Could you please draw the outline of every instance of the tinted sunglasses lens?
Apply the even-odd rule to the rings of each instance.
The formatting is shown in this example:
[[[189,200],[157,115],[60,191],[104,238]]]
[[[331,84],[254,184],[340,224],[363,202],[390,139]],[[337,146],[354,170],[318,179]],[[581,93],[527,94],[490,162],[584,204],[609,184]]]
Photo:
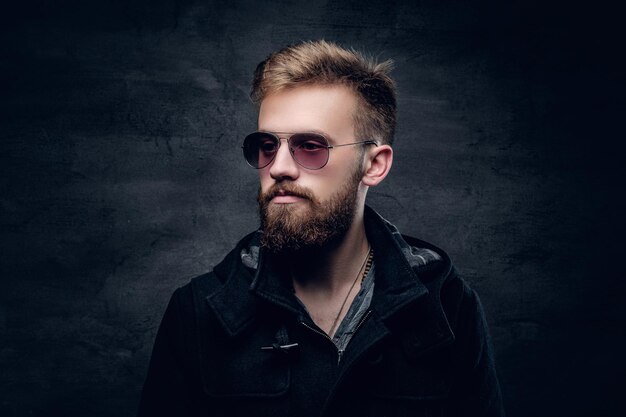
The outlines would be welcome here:
[[[289,139],[290,149],[295,160],[302,166],[309,169],[319,169],[325,166],[328,161],[329,156],[328,141],[322,136],[317,134],[305,133],[295,134]]]
[[[244,156],[249,165],[258,169],[263,168],[271,163],[275,156],[279,146],[279,140],[271,134],[262,132],[256,132],[247,136],[244,140],[243,148]]]

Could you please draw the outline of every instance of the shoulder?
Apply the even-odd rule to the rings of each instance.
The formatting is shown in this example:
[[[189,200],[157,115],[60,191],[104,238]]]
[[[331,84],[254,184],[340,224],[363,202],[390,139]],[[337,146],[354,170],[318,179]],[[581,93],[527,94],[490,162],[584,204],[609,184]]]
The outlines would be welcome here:
[[[440,303],[450,324],[453,329],[457,327],[460,316],[466,316],[470,313],[483,315],[478,295],[470,286],[457,269],[449,256],[444,250],[433,244],[410,236],[402,235],[402,239],[408,244],[410,252],[407,256],[413,256],[417,260],[411,263],[414,271],[421,282],[428,288],[430,295]]]
[[[175,308],[180,316],[188,317],[197,314],[199,309],[202,310],[203,302],[208,296],[219,288],[222,284],[217,275],[212,271],[193,278],[186,284],[176,289],[172,294],[168,309]]]

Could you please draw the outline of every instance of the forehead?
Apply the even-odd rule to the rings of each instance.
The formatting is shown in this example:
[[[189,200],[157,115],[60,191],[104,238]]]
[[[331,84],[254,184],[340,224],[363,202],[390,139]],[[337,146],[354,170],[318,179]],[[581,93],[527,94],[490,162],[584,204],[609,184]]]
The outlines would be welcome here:
[[[316,85],[298,87],[273,93],[265,97],[260,106],[258,124],[259,130],[278,132],[319,132],[328,135],[329,139],[336,138],[352,138],[354,134],[353,124],[357,101],[355,94],[345,86],[337,85],[326,86]]]

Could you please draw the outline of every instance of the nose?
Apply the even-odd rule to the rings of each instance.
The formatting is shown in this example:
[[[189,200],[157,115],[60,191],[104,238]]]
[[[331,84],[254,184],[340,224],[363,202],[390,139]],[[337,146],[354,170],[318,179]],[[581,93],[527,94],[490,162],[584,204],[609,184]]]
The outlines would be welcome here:
[[[294,180],[299,177],[299,166],[293,158],[290,152],[287,139],[281,138],[281,146],[279,146],[277,153],[273,161],[270,165],[269,170],[270,175],[274,180],[279,181],[287,179]],[[286,142],[283,145],[282,141]]]

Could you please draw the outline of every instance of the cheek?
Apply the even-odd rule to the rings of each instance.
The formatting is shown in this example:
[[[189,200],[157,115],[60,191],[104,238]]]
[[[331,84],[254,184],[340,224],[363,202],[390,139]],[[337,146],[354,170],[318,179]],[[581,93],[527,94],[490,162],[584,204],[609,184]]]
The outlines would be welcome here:
[[[261,189],[264,191],[270,187],[272,185],[273,181],[270,176],[269,174],[269,170],[266,168],[259,170],[259,177]]]
[[[322,176],[318,177],[312,184],[315,188],[318,195],[322,200],[326,200],[336,193],[339,190],[343,188],[347,180],[345,172],[339,167],[332,167],[335,169],[331,169],[324,172]]]
[[[342,183],[335,181],[326,181],[320,184],[318,188],[320,196],[323,200],[326,200],[337,192],[342,187]]]

